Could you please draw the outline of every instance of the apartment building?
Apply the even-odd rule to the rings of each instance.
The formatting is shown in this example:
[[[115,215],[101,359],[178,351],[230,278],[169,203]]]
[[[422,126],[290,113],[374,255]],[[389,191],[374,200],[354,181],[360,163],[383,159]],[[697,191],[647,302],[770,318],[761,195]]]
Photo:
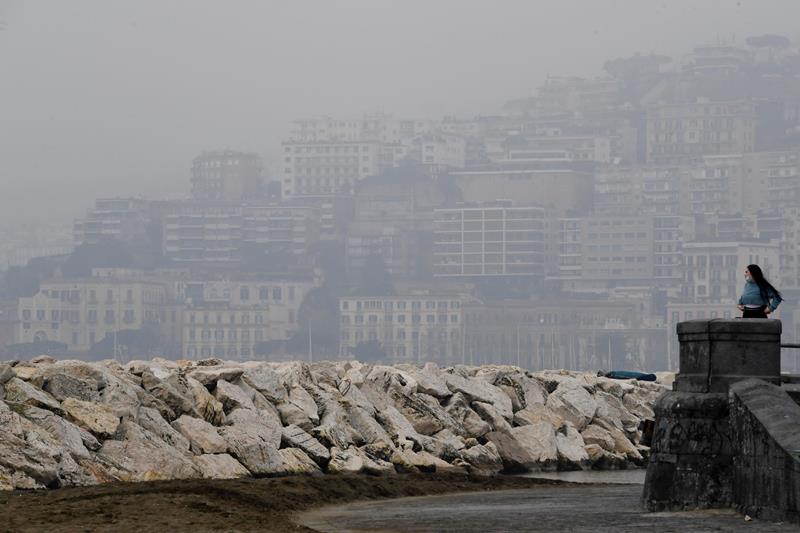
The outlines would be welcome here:
[[[547,236],[546,229],[546,209],[539,207],[514,207],[511,201],[506,201],[477,205],[466,205],[453,208],[435,209],[434,275],[441,277],[479,277],[530,276],[543,277],[545,273]]]
[[[187,358],[207,357],[211,356],[246,359],[257,355],[259,343],[289,339],[297,330],[299,308],[306,295],[315,285],[311,280],[206,280],[188,282],[187,293],[192,296],[184,304],[181,341],[183,356]]]
[[[166,284],[137,278],[111,277],[95,277],[75,280],[62,279],[52,280],[42,283],[39,292],[32,297],[20,298],[18,304],[19,319],[15,342],[20,343],[43,341],[53,341],[65,343],[69,351],[82,352],[89,350],[94,344],[122,330],[139,330],[147,326],[155,327],[160,330],[162,322],[168,323],[178,321],[177,315],[169,314],[164,315],[164,307],[167,303],[168,288]]]
[[[303,254],[319,240],[323,222],[321,210],[311,205],[277,204],[244,204],[238,205],[185,203],[175,207],[164,218],[162,247],[165,257],[182,264],[203,264],[234,265],[239,263],[245,254],[253,257],[270,253]]]
[[[558,271],[552,278],[559,280],[564,290],[577,291],[605,289],[612,285],[634,285],[652,281],[654,273],[654,216],[597,216],[589,217],[560,219],[558,235]]]
[[[462,361],[463,313],[462,308],[471,298],[466,290],[460,289],[449,290],[440,286],[436,288],[402,289],[398,295],[387,297],[347,297],[339,299],[340,331],[340,356],[346,357],[361,343],[375,341],[379,343],[389,359],[394,363],[407,362],[434,362],[441,365],[449,365]]]
[[[744,282],[744,270],[748,264],[759,264],[767,278],[779,275],[780,261],[780,251],[778,242],[743,241],[733,242],[691,242],[683,244],[683,256],[684,278],[682,286],[683,301],[699,303],[734,303],[738,297]]]
[[[294,205],[290,203],[282,204],[258,205],[246,205],[242,207],[242,245],[244,249],[253,251],[260,254],[279,253],[301,254],[308,253],[309,247],[317,243],[320,239],[320,228],[322,221],[320,209],[312,206]]]
[[[591,209],[593,188],[593,177],[592,173],[562,165],[548,165],[521,163],[509,163],[477,166],[448,173],[462,192],[462,200],[466,203],[481,203],[490,202],[500,199],[513,199],[518,205],[539,205],[550,209],[565,216],[570,212],[588,213]]]
[[[184,204],[174,208],[164,218],[163,237],[162,241],[164,256],[177,262],[185,264],[199,263],[222,264],[234,264],[240,261],[243,226],[242,206],[228,205],[210,205]]]
[[[262,169],[263,165],[260,157],[256,154],[239,152],[230,150],[204,152],[192,160],[191,177],[192,196],[195,200],[210,201],[223,201],[234,202],[253,197],[260,192],[262,181]]]
[[[83,244],[97,244],[109,240],[132,241],[146,239],[148,227],[153,221],[151,202],[142,199],[128,198],[110,198],[108,199],[97,199],[93,208],[89,210],[84,218],[75,220],[73,236],[75,245],[79,246]]]
[[[755,104],[750,101],[711,101],[704,98],[692,103],[673,103],[652,105],[648,108],[646,118],[646,157],[648,163],[663,164],[684,163],[703,156],[730,154],[739,154],[753,151],[755,144],[755,127],[756,119]]]
[[[356,184],[365,177],[378,175],[386,168],[393,166],[395,159],[399,161],[406,155],[407,148],[400,145],[385,145],[379,142],[339,141],[286,141],[281,144],[283,149],[282,176],[282,189],[284,197],[290,197],[298,195],[339,194],[351,194]]]

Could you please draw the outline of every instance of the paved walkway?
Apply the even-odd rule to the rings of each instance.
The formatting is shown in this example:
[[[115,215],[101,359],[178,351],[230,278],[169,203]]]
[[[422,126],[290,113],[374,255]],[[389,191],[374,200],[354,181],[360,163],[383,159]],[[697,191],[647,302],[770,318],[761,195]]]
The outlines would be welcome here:
[[[407,498],[324,508],[301,515],[298,521],[307,527],[328,533],[359,532],[451,532],[465,533],[522,531],[527,532],[551,532],[555,531],[640,533],[650,531],[684,533],[695,532],[744,531],[763,533],[799,530],[795,526],[747,520],[732,510],[717,510],[668,513],[646,513],[640,507],[641,484],[583,485],[546,486],[523,490],[465,493],[428,497]]]

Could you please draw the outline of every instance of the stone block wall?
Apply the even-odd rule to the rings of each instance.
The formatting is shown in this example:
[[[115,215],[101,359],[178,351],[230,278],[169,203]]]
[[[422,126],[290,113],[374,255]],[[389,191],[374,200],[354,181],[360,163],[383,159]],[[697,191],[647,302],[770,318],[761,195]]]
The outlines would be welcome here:
[[[652,511],[722,507],[730,506],[732,499],[733,463],[729,424],[729,410],[727,396],[723,394],[703,394],[672,391],[661,396],[655,406],[656,421],[643,498],[646,507]]]
[[[784,390],[761,380],[751,379],[731,384],[729,399],[731,435],[736,448],[733,463],[733,501],[739,511],[764,520],[789,521],[800,525],[800,408]]]

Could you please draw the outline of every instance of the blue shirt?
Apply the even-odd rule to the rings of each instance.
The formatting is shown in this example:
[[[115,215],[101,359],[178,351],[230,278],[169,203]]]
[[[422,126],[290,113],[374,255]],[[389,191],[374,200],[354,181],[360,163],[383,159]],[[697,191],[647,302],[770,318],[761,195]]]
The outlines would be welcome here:
[[[753,280],[747,280],[745,284],[743,292],[738,302],[740,305],[751,306],[769,306],[772,311],[775,311],[782,299],[775,291],[768,290],[768,298],[765,300],[764,296],[762,295],[758,285]]]

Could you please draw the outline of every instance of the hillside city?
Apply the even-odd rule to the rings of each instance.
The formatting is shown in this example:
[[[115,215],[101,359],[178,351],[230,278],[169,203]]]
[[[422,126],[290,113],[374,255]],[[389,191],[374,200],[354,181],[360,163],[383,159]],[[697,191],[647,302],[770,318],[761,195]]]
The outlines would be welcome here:
[[[129,360],[157,356],[173,359],[287,360],[352,359],[385,363],[512,364],[526,368],[665,370],[677,368],[676,322],[695,318],[734,318],[745,266],[756,262],[786,297],[778,312],[787,343],[800,337],[800,54],[797,44],[779,35],[761,35],[736,44],[697,45],[681,59],[652,54],[608,60],[603,78],[550,77],[529,96],[505,102],[501,113],[467,117],[406,118],[382,113],[297,119],[270,161],[227,147],[201,152],[187,166],[187,199],[102,198],[71,228],[18,229],[2,245],[0,343],[6,359],[48,354],[58,357]]]

